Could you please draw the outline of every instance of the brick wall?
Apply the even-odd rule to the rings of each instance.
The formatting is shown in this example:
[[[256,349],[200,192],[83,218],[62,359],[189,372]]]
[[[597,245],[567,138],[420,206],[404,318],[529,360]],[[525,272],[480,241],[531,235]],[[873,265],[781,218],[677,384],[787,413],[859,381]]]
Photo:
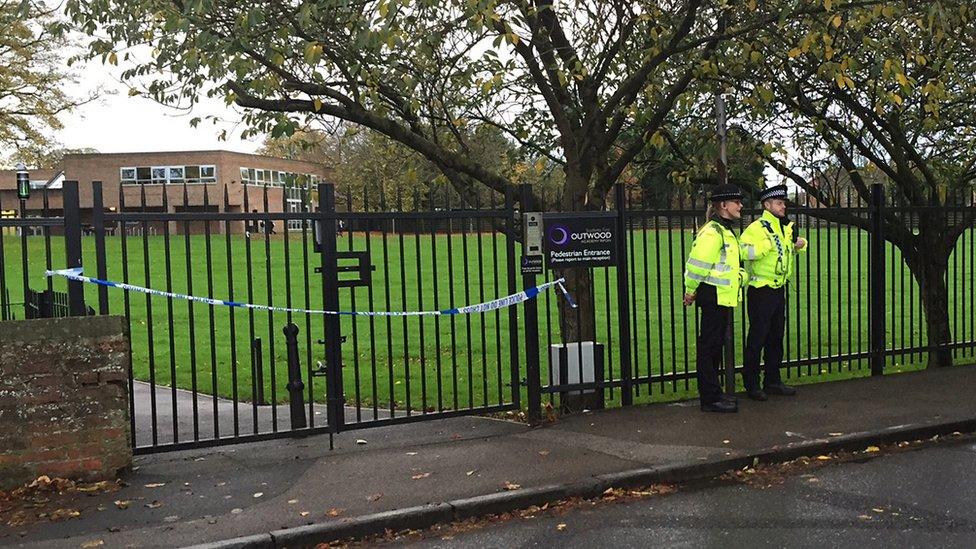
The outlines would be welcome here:
[[[127,375],[129,360],[127,326],[123,317],[99,316],[95,317],[32,320],[0,322],[0,469],[0,489],[12,487],[44,475],[93,481],[114,478],[120,470],[131,465],[132,457],[128,416]]]

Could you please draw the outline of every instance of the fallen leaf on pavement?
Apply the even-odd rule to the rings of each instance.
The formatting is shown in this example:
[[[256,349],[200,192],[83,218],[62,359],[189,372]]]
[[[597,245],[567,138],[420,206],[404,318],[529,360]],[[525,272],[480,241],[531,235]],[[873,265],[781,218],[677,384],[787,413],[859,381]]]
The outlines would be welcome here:
[[[419,454],[416,452],[407,452],[406,455],[411,456],[415,456]]]
[[[72,518],[76,518],[80,516],[80,512],[76,510],[72,509],[56,509],[49,517],[51,521],[62,520]]]
[[[230,511],[231,514],[239,514],[243,512],[243,509],[239,508],[235,508]]]
[[[477,470],[472,470],[465,473],[467,474],[465,475],[469,476],[473,475],[476,471]]]
[[[166,482],[162,482],[160,483],[152,483],[144,485],[145,488],[155,488],[165,486]]]
[[[503,488],[506,490],[516,490],[522,487],[518,484],[507,481],[503,484]]]
[[[326,513],[326,516],[333,517],[337,517],[341,515],[343,513],[344,509],[338,508],[332,507],[334,508],[330,508]]]
[[[872,517],[868,515],[859,515],[858,518],[862,520],[872,520]]]
[[[829,432],[831,433],[827,433],[831,436],[841,436],[845,433],[839,432]]]
[[[255,498],[259,498],[263,496],[264,495],[263,492],[257,492],[253,494],[254,499]]]
[[[118,509],[127,509],[129,506],[131,502],[128,500],[116,500],[114,503]]]
[[[383,497],[383,493],[374,493],[376,494],[369,495],[367,498],[368,501],[373,502],[377,501]]]
[[[309,515],[311,513],[307,511],[302,511],[301,513],[300,511],[300,516],[304,517]]]
[[[825,461],[833,459],[829,456],[825,455],[820,455],[815,459],[823,461]]]
[[[880,448],[877,446],[875,446],[871,445],[873,446],[868,446],[865,450],[865,452],[873,453],[878,452],[880,452]]]
[[[298,500],[296,499],[291,499],[293,500],[288,500],[288,504],[293,504],[298,503]]]
[[[557,523],[556,529],[560,531],[565,530],[567,526],[565,523],[559,523],[558,525]]]
[[[84,549],[88,549],[105,545],[104,540],[98,539],[82,543],[81,546]]]
[[[545,456],[549,455],[550,451],[548,450],[541,450],[537,453],[541,456]]]
[[[364,439],[357,439],[356,442],[356,444],[361,445],[366,445],[367,443],[368,442]]]
[[[420,473],[412,476],[411,478],[415,480],[426,478],[430,476],[431,474],[430,472],[426,472],[424,473]]]
[[[156,501],[151,502],[153,503],[145,504],[145,507],[152,509],[158,508],[162,506],[164,504],[160,503],[162,502]]]
[[[878,508],[872,508],[872,511],[878,513],[883,513],[885,512],[884,509]]]

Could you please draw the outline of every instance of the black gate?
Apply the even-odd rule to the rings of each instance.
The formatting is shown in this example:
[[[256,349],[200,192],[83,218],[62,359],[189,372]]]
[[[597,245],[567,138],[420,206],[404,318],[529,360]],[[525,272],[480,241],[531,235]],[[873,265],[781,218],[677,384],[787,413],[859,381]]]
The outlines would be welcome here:
[[[103,195],[101,182],[94,182],[92,220],[94,262],[86,275],[168,294],[167,298],[134,289],[116,291],[104,285],[87,288],[97,298],[99,314],[124,314],[129,320],[133,357],[130,381],[133,434],[136,454],[346,430],[472,414],[490,414],[520,409],[518,315],[514,307],[478,315],[398,314],[443,311],[516,293],[516,231],[513,198],[462,203],[449,187],[406,198],[344,196],[337,204],[334,186],[324,184],[296,199],[293,189],[245,185],[225,188],[217,201],[207,185],[120,186],[117,198]],[[202,302],[186,296],[213,298],[221,302]]]

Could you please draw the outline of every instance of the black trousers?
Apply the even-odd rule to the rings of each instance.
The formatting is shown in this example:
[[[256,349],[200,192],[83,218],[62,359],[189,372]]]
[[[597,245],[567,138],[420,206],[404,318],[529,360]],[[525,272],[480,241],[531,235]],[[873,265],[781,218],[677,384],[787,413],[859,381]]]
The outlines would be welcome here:
[[[747,307],[749,319],[749,327],[744,355],[743,383],[747,390],[760,388],[760,358],[763,354],[764,386],[781,382],[780,368],[783,360],[783,346],[785,323],[785,286],[780,288],[760,287],[762,288],[749,287],[748,292]]]
[[[697,342],[697,359],[696,363],[698,387],[701,403],[711,403],[721,400],[723,393],[718,374],[722,358],[726,331],[733,308],[717,305],[716,287],[708,284],[701,284],[696,293],[695,301],[701,312],[699,331]]]

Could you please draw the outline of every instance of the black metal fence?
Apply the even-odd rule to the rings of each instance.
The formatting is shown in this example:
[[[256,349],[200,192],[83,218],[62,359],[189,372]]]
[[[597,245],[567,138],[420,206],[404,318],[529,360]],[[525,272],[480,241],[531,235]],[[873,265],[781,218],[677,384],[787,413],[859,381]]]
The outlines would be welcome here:
[[[465,414],[517,414],[524,409],[535,420],[549,407],[584,408],[679,398],[693,394],[697,310],[681,307],[683,265],[705,206],[677,201],[668,208],[649,208],[640,195],[617,188],[609,213],[619,228],[620,267],[593,269],[592,310],[568,313],[589,316],[596,328],[593,346],[566,341],[556,292],[524,304],[479,315],[405,316],[321,315],[307,309],[354,312],[442,310],[498,298],[559,276],[547,270],[541,277],[519,273],[518,204],[530,204],[529,191],[462,203],[449,188],[411,196],[406,209],[403,195],[372,197],[343,193],[338,205],[332,187],[324,184],[301,203],[270,204],[267,191],[233,197],[225,187],[203,186],[202,203],[195,203],[185,185],[147,197],[146,189],[120,188],[110,209],[100,183],[93,183],[91,209],[79,203],[77,182],[64,183],[64,214],[0,220],[0,229],[16,231],[0,237],[0,312],[14,319],[29,290],[66,292],[72,314],[83,314],[87,303],[101,314],[123,314],[129,319],[133,364],[130,381],[133,439],[138,453],[427,420]],[[920,288],[901,254],[875,225],[884,216],[900,216],[910,231],[917,231],[924,212],[882,202],[828,209],[807,203],[790,211],[810,245],[789,288],[785,370],[789,379],[824,380],[923,367],[930,350]],[[972,198],[927,212],[970,223],[955,243],[946,280],[951,341],[944,345],[960,363],[976,356],[976,294],[972,277],[976,255]],[[286,308],[288,312],[207,304],[42,277],[44,270],[84,265],[88,276],[170,292]],[[734,364],[740,364],[747,320],[742,307],[735,321]],[[836,222],[839,215],[857,218],[857,224]],[[743,227],[757,212],[745,211]]]

